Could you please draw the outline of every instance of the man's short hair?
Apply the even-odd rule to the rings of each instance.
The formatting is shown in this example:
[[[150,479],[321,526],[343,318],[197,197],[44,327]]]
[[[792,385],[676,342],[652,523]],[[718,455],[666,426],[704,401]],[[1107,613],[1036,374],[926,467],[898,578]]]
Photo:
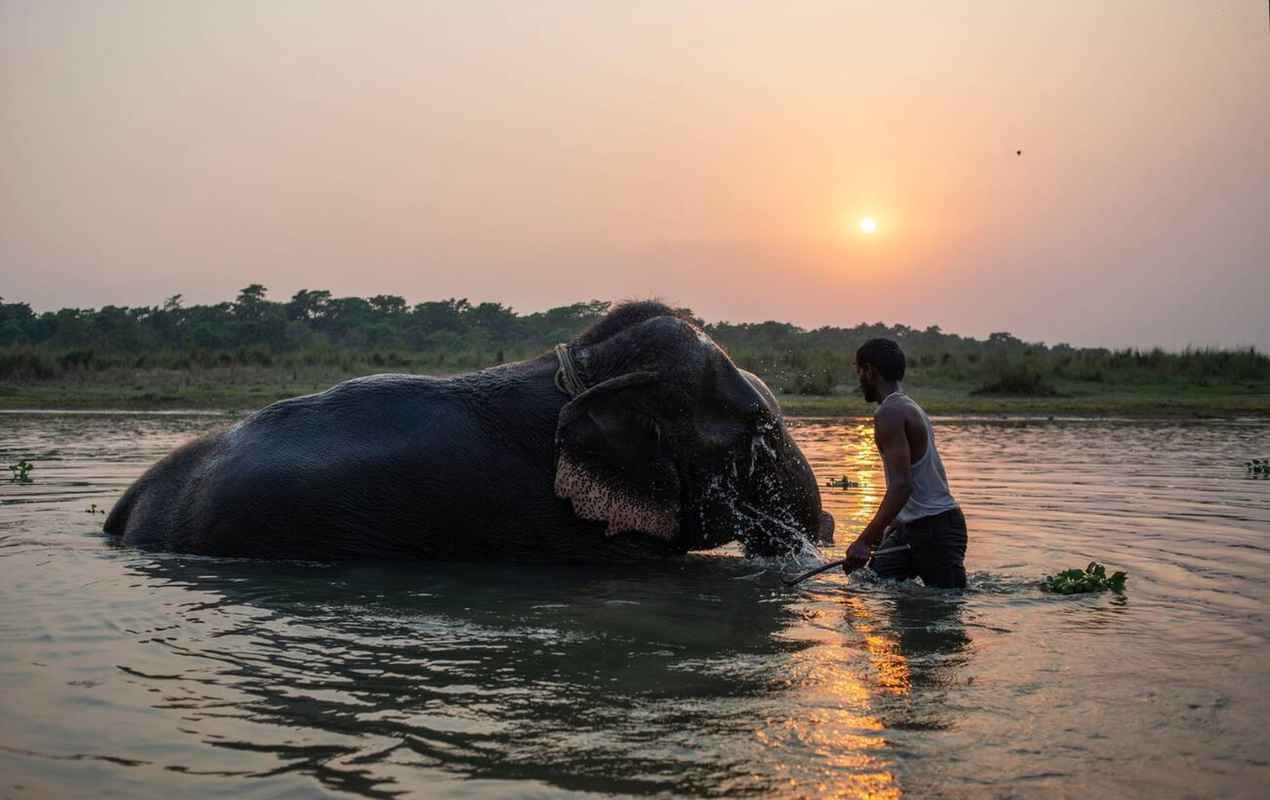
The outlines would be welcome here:
[[[906,359],[897,342],[884,338],[875,338],[867,341],[857,349],[856,360],[857,365],[871,364],[875,366],[884,379],[896,381],[902,380],[906,369]]]

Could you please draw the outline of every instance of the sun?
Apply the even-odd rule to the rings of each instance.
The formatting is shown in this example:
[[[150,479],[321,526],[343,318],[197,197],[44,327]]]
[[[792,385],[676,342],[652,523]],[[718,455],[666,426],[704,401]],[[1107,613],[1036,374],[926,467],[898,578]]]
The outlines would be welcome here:
[[[858,225],[859,229],[863,234],[870,235],[874,233],[877,229],[877,221],[872,217],[867,216],[860,219]]]

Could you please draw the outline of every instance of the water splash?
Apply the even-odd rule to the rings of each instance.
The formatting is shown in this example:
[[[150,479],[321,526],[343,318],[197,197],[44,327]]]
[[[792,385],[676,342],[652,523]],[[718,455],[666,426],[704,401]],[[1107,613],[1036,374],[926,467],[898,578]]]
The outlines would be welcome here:
[[[788,555],[771,559],[752,559],[761,562],[774,562],[783,566],[791,564],[799,566],[814,565],[824,563],[824,558],[819,548],[805,531],[760,509],[738,498],[733,498],[734,509],[750,514],[750,522],[764,521],[780,528],[792,536],[792,542],[796,545],[796,549]]]

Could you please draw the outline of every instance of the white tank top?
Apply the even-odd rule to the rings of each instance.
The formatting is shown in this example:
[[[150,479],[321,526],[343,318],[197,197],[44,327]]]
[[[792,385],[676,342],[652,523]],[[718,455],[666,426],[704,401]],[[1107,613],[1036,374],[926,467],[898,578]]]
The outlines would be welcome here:
[[[874,413],[875,417],[887,403],[905,403],[916,409],[925,427],[927,436],[927,448],[922,458],[911,465],[912,494],[897,516],[897,521],[905,523],[944,512],[959,507],[950,492],[944,466],[935,445],[933,430],[929,418],[917,403],[901,392],[895,392],[885,398]],[[888,472],[884,461],[885,476],[889,486],[893,481],[893,476]]]

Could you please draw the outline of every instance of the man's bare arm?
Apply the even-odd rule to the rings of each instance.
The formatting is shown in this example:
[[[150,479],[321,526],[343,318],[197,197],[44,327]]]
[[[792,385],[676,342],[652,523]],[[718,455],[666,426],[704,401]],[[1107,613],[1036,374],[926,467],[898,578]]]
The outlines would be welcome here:
[[[880,542],[887,528],[907,502],[912,493],[910,449],[905,431],[905,415],[903,409],[889,408],[881,411],[875,419],[875,441],[889,477],[886,492],[880,505],[872,520],[848,549],[848,559],[867,559],[868,551]]]
[[[885,531],[907,502],[912,493],[910,449],[905,431],[905,411],[900,408],[887,408],[875,419],[875,441],[885,467],[885,473],[888,477],[887,491],[873,519],[864,531],[870,535],[870,544],[877,544]]]

